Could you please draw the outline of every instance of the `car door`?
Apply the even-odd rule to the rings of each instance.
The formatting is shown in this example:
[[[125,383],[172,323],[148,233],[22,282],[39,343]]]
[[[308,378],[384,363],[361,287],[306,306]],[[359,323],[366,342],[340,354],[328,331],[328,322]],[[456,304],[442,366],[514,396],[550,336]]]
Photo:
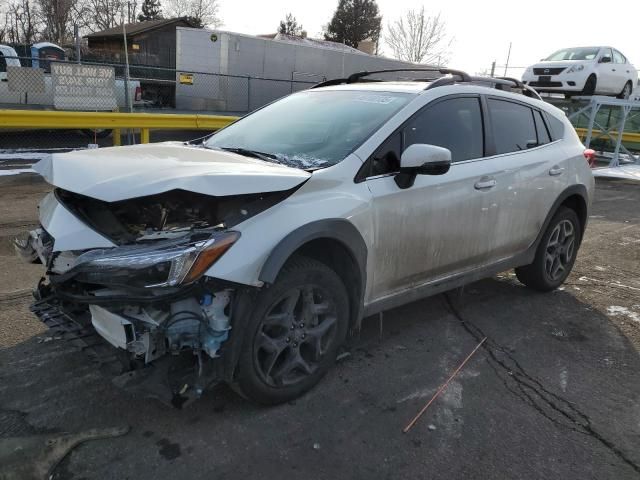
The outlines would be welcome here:
[[[492,226],[492,258],[497,261],[515,256],[527,250],[539,233],[546,216],[552,204],[564,188],[566,181],[565,162],[566,156],[560,142],[553,142],[544,113],[527,103],[501,97],[488,97],[487,102],[489,122],[496,155],[486,159],[487,168],[496,171],[495,178],[499,185],[500,205],[499,215],[496,222]]]
[[[479,95],[446,97],[432,102],[415,114],[380,146],[364,166],[370,169],[365,180],[372,194],[372,207],[374,219],[373,276],[372,297],[381,298],[453,273],[471,269],[488,261],[493,244],[493,227],[499,216],[500,196],[497,192],[494,166],[483,161],[486,148],[483,131],[484,122]],[[450,171],[442,175],[419,175],[411,187],[402,190],[393,179],[399,169],[401,152],[414,142],[442,146],[452,151],[452,163]]]
[[[617,50],[613,49],[613,63],[615,68],[617,93],[621,93],[625,85],[633,76],[632,71],[632,67],[622,53]]]
[[[598,93],[614,93],[617,85],[618,81],[616,73],[616,67],[613,61],[613,53],[611,48],[603,48],[600,53],[600,55],[596,69],[598,78],[597,82],[596,91]],[[605,60],[609,58],[609,62]]]

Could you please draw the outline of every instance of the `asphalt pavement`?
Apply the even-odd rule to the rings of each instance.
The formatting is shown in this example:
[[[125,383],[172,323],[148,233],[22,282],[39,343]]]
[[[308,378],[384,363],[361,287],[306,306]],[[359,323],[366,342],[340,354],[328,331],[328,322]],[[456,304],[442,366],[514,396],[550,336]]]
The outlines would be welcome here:
[[[327,479],[640,479],[640,247],[640,184],[599,180],[589,228],[574,271],[563,289],[546,295],[530,291],[518,283],[511,272],[441,295],[385,312],[381,335],[379,318],[367,318],[350,351],[313,391],[292,403],[270,408],[260,407],[243,400],[226,387],[218,387],[187,409],[178,410],[122,392],[103,379],[83,354],[39,329],[25,310],[28,303],[24,284],[5,277],[0,286],[0,330],[11,330],[0,349],[0,438],[80,432],[93,428],[130,427],[126,435],[77,445],[55,470],[54,479],[248,479],[252,478]],[[401,431],[484,336],[485,343],[407,434]],[[0,261],[14,272],[11,277],[37,280],[37,270],[22,270],[0,251]],[[35,186],[12,187],[28,204],[38,191]],[[34,221],[25,212],[23,223]]]

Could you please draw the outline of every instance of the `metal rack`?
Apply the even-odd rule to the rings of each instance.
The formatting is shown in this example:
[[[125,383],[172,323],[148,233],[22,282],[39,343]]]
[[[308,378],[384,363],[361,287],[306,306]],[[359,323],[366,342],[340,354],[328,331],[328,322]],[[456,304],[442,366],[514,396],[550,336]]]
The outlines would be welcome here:
[[[640,101],[631,99],[627,100],[603,96],[581,96],[568,99],[561,99],[550,97],[544,97],[543,100],[567,111],[567,116],[575,126],[581,118],[587,120],[587,124],[584,130],[585,137],[584,144],[588,149],[594,137],[607,137],[615,147],[608,167],[616,167],[620,165],[620,156],[621,152],[625,154],[636,164],[640,164],[640,155],[632,153],[622,142],[624,138],[631,138],[640,142],[640,132],[625,132],[625,128],[630,121],[636,118],[640,119]],[[596,117],[603,107],[607,107],[612,111],[619,109],[620,116],[613,125],[603,125]],[[582,133],[581,129],[577,130]]]

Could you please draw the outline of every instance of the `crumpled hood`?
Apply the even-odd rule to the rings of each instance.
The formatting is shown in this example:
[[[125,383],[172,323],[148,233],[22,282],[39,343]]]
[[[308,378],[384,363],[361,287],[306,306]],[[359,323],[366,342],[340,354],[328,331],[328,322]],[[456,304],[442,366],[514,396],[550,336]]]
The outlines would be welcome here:
[[[38,162],[33,168],[52,185],[73,192],[109,202],[156,194],[176,189],[180,189],[215,196],[223,196],[288,190],[302,183],[311,176],[310,172],[242,156],[233,153],[188,146],[178,142],[168,142],[133,146],[85,150],[55,154]]]

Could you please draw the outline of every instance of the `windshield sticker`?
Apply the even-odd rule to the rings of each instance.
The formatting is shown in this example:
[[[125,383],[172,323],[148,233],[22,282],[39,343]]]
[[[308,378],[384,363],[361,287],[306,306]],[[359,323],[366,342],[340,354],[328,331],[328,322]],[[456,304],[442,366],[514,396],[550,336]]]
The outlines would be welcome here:
[[[370,103],[382,104],[386,105],[391,103],[397,99],[397,97],[390,96],[376,95],[359,95],[354,98],[355,101]]]

